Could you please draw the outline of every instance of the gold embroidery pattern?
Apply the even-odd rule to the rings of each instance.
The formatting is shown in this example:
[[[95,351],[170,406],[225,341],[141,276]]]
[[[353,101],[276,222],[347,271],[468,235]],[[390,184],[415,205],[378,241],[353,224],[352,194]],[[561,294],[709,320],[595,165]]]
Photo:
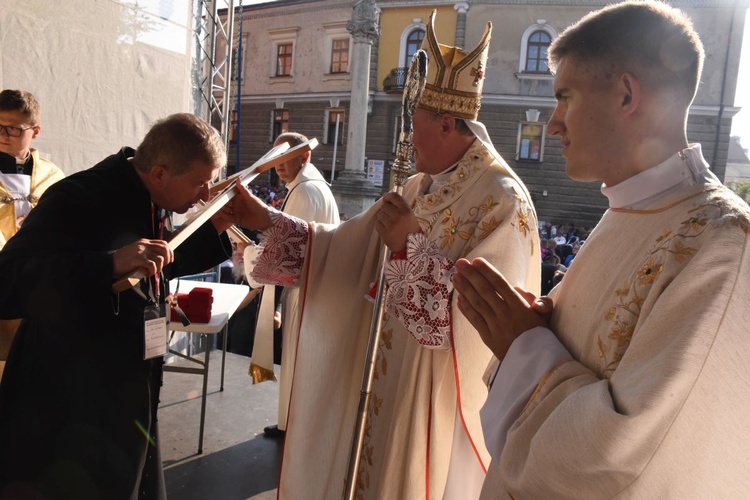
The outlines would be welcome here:
[[[365,428],[359,469],[356,484],[356,491],[355,495],[357,499],[364,499],[364,491],[369,489],[371,485],[370,469],[373,465],[373,459],[375,451],[375,444],[371,440],[371,432],[373,419],[379,415],[380,408],[383,402],[383,398],[378,397],[373,390],[369,403],[367,419],[365,424]],[[387,376],[388,368],[386,351],[392,350],[393,329],[381,330],[380,341],[373,376],[375,380],[379,380],[382,374],[383,377]],[[387,324],[388,314],[383,316],[383,324]]]
[[[462,193],[465,187],[467,182],[475,175],[483,171],[482,166],[491,162],[490,154],[482,145],[473,145],[461,159],[452,174],[448,183],[444,186],[432,193],[416,197],[415,202],[421,212],[430,212],[432,207],[442,205],[452,200]]]
[[[600,359],[600,376],[609,377],[616,369],[630,344],[641,309],[652,287],[664,273],[667,262],[670,258],[681,267],[698,249],[688,246],[682,239],[690,237],[689,233],[677,232],[667,229],[655,242],[654,246],[647,256],[646,260],[634,274],[615,291],[616,302],[603,319],[611,325],[605,339],[600,335],[597,339],[597,353]]]
[[[442,227],[436,243],[442,251],[460,240],[469,241],[474,237],[478,241],[483,240],[505,221],[493,217],[483,220],[499,203],[491,196],[487,196],[480,204],[469,209],[465,218],[454,218],[450,207],[437,212],[432,208],[450,203],[460,196],[466,187],[466,183],[475,175],[484,171],[484,165],[493,161],[490,152],[480,145],[474,145],[459,162],[448,184],[432,193],[416,197],[412,204],[412,209],[417,213],[433,213],[430,218],[418,217],[419,224],[428,236],[438,225]],[[516,198],[520,202],[515,214],[515,221],[511,223],[526,239],[535,229],[535,215],[525,199],[516,192]],[[465,251],[471,251],[476,243],[470,243]]]
[[[418,196],[413,203],[413,207],[417,213],[428,213],[433,211],[435,207],[451,203],[460,196],[473,176],[484,172],[482,166],[490,161],[489,152],[482,146],[474,145],[459,162],[454,172],[451,176],[449,183],[432,193],[422,196]],[[478,222],[483,215],[491,211],[498,203],[489,195],[480,205],[472,208],[468,212],[466,218],[454,218],[452,209],[448,207],[433,214],[430,220],[423,218],[418,218],[420,225],[428,236],[438,226],[442,226],[440,234],[437,239],[436,243],[441,250],[451,246],[456,242],[456,238],[467,241],[474,235]],[[490,233],[483,231],[484,235],[481,239]]]
[[[681,222],[676,229],[666,228],[655,241],[644,262],[631,277],[615,291],[615,303],[604,316],[604,321],[610,324],[608,333],[597,337],[597,355],[600,359],[599,374],[605,377],[610,377],[621,361],[632,339],[641,310],[652,288],[660,279],[671,280],[692,258],[700,247],[699,240],[710,235],[705,234],[709,228],[728,223],[740,227],[746,234],[750,229],[748,209],[725,197],[709,195],[709,199],[689,210],[687,219]]]
[[[480,107],[480,97],[462,96],[444,92],[437,92],[429,88],[425,88],[421,97],[420,102],[421,106],[435,109],[438,112],[450,112],[454,114],[465,115],[467,119],[476,116],[477,111]]]
[[[529,219],[533,219],[530,208],[523,203],[521,207],[517,209],[516,214],[516,219],[518,221],[514,224],[525,239],[532,230],[529,223]]]

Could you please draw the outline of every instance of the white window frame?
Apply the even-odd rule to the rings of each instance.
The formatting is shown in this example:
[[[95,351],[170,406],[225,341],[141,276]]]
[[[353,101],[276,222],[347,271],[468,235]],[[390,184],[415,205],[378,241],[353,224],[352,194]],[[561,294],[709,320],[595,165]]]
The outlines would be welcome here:
[[[324,51],[324,69],[323,74],[327,77],[349,78],[351,72],[352,58],[352,51],[353,45],[351,36],[346,27],[347,22],[339,22],[324,24],[323,26],[325,30]],[[347,71],[343,73],[331,73],[333,41],[343,40],[345,39],[349,41],[349,50]]]
[[[420,30],[426,33],[427,29],[426,24],[422,23],[422,18],[415,18],[412,23],[403,30],[401,35],[398,64],[398,67],[404,67],[400,65],[404,63],[406,56],[406,50],[408,37],[416,30]]]
[[[300,28],[296,27],[269,30],[268,34],[271,41],[271,52],[269,73],[270,77],[276,79],[293,80],[295,68],[296,44],[297,34]],[[292,62],[290,75],[276,75],[277,69],[277,63],[278,49],[280,45],[283,45],[292,43]]]
[[[534,163],[539,163],[543,162],[546,136],[546,123],[542,122],[537,122],[523,121],[519,123],[517,136],[516,153],[515,159],[518,161]],[[521,158],[522,136],[522,130],[525,125],[541,126],[541,138],[539,155],[539,159],[527,158]]]
[[[536,24],[530,25],[522,35],[518,72],[518,77],[523,76],[527,78],[549,79],[553,78],[551,74],[539,73],[528,73],[524,70],[526,69],[528,45],[529,39],[534,32],[541,31],[545,31],[553,42],[558,35],[555,29],[547,23],[547,21],[543,19],[539,19]]]
[[[287,132],[288,130],[289,109],[285,106],[283,101],[276,100],[276,107],[270,110],[270,117],[269,138],[268,142],[271,144],[275,141],[274,132],[276,120],[276,112],[280,110],[287,110]]]
[[[330,120],[331,112],[339,112],[343,114],[343,120],[339,124],[339,137],[340,141],[339,145],[343,145],[345,141],[346,108],[342,107],[333,107],[324,109],[324,118],[323,141],[324,144],[333,144],[333,138],[329,136],[329,128],[332,124]]]

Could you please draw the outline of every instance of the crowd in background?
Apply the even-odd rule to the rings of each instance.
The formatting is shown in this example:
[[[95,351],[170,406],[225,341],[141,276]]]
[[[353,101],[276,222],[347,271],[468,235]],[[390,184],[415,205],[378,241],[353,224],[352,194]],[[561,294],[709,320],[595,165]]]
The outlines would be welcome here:
[[[542,274],[541,293],[545,296],[562,278],[588,236],[590,229],[577,227],[573,224],[567,225],[554,225],[548,222],[541,222],[539,229],[540,242],[541,248]]]
[[[256,196],[267,204],[279,209],[283,203],[285,197],[287,193],[287,189],[283,186],[273,186],[268,184],[266,185],[251,185],[250,187],[252,194]]]

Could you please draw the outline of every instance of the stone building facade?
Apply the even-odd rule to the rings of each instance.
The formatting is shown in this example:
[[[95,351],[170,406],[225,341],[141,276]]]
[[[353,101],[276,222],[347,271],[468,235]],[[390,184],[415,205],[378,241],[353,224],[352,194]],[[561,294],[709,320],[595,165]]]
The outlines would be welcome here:
[[[568,26],[588,12],[608,3],[603,0],[470,0],[464,1],[378,0],[380,33],[371,49],[367,112],[365,157],[345,167],[366,172],[375,184],[374,193],[388,191],[389,169],[394,159],[404,71],[409,55],[418,44],[432,9],[437,10],[436,35],[441,43],[472,48],[478,43],[487,20],[494,24],[479,119],[486,125],[496,147],[526,183],[535,202],[540,221],[588,227],[594,226],[607,206],[598,184],[584,184],[567,179],[559,139],[545,135],[545,125],[555,105],[552,89],[552,76],[546,68],[546,45]],[[242,8],[243,53],[238,132],[230,146],[230,170],[239,164],[245,168],[270,148],[274,135],[284,128],[318,138],[320,144],[313,154],[314,163],[335,186],[344,166],[351,131],[349,122],[351,95],[352,36],[346,29],[356,2],[351,0],[282,0]],[[705,45],[707,54],[703,80],[689,117],[688,140],[702,143],[704,152],[718,177],[724,178],[731,122],[738,109],[733,107],[747,0],[735,2],[715,0],[677,0],[670,2],[690,13]],[[337,145],[334,141],[336,116],[340,117]]]

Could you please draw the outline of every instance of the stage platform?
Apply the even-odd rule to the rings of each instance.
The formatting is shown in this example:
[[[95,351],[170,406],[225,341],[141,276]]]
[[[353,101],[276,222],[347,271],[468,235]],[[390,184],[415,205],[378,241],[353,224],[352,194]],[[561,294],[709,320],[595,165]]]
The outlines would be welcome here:
[[[263,427],[276,423],[277,412],[278,382],[266,382],[254,386],[247,373],[249,358],[231,353],[226,354],[224,390],[220,392],[221,350],[211,352],[208,383],[203,454],[197,455],[202,382],[201,375],[165,372],[158,417],[160,426],[162,453],[169,500],[204,500],[209,498],[227,500],[275,500],[282,441],[263,437]]]

